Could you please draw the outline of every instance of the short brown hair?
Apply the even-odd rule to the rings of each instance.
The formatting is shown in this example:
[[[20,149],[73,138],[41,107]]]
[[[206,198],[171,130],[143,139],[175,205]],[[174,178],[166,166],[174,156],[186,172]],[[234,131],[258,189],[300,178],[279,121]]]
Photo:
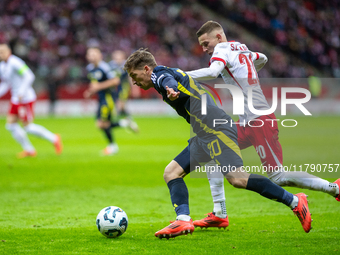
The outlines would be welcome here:
[[[143,69],[144,66],[147,65],[152,68],[154,68],[158,65],[157,64],[153,55],[146,49],[141,48],[130,55],[126,61],[125,65],[124,66],[124,70],[129,71],[127,70],[136,69],[138,70]]]
[[[207,21],[206,23],[202,25],[200,29],[196,32],[196,34],[198,38],[204,34],[207,33],[209,33],[216,29],[220,29],[223,30],[222,26],[217,22],[213,21]]]

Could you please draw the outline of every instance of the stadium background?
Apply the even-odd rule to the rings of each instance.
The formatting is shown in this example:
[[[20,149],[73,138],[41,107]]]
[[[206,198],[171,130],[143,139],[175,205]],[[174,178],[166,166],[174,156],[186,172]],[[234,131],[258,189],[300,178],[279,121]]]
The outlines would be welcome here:
[[[213,19],[221,23],[226,30],[227,38],[245,43],[252,51],[262,52],[268,56],[269,62],[259,73],[259,78],[306,78],[312,75],[329,78],[340,78],[339,60],[340,32],[339,24],[340,20],[339,2],[330,0],[324,1],[267,1],[263,0],[253,1],[162,1],[80,1],[72,0],[63,2],[30,0],[25,2],[3,0],[0,9],[0,41],[9,42],[15,54],[24,59],[36,75],[35,87],[39,100],[49,100],[56,105],[54,110],[58,114],[89,115],[95,105],[94,102],[65,101],[61,103],[57,100],[80,100],[87,85],[85,52],[88,46],[99,46],[103,51],[105,60],[109,61],[111,52],[116,49],[124,50],[128,54],[141,47],[149,48],[156,57],[157,62],[170,67],[178,67],[185,71],[207,66],[209,58],[205,56],[197,42],[195,33],[206,20]],[[340,98],[340,93],[335,86],[327,87],[331,80],[326,81],[321,93],[322,97]],[[156,91],[137,91],[131,98],[138,99],[158,98]],[[47,114],[49,101],[45,101],[39,108],[38,114]],[[7,104],[1,103],[0,114],[6,114]],[[273,79],[266,83],[264,79],[262,83],[265,91],[267,86],[273,86]],[[133,104],[132,111],[138,114],[141,110]],[[160,113],[170,112],[159,105]],[[308,80],[304,80],[302,86],[308,87]],[[270,89],[265,94],[270,98]],[[0,100],[9,99],[9,94]],[[295,83],[291,79],[288,83]]]
[[[210,59],[201,52],[195,33],[204,22],[213,19],[222,24],[226,31],[227,38],[245,43],[249,49],[267,54],[269,61],[259,74],[264,92],[270,101],[272,87],[290,86],[311,87],[309,76],[318,76],[321,89],[306,106],[313,114],[313,118],[301,117],[301,112],[292,106],[289,113],[299,120],[299,128],[281,130],[280,139],[284,148],[285,162],[294,164],[315,163],[338,163],[340,98],[340,70],[339,66],[340,42],[340,2],[335,0],[298,1],[264,0],[249,1],[243,0],[174,1],[132,0],[121,1],[99,0],[38,1],[0,0],[0,42],[9,42],[14,54],[25,60],[36,76],[34,87],[39,97],[35,107],[38,122],[64,135],[65,153],[58,160],[44,141],[31,138],[38,149],[38,158],[19,161],[14,158],[19,148],[4,127],[10,94],[0,99],[0,221],[4,226],[0,232],[0,254],[73,254],[102,253],[116,250],[122,253],[174,253],[184,246],[189,251],[199,253],[222,253],[226,251],[244,254],[305,253],[316,254],[338,252],[339,233],[338,220],[338,205],[326,195],[309,191],[316,229],[306,236],[293,216],[286,216],[288,209],[282,213],[279,206],[233,189],[226,185],[229,213],[233,219],[229,234],[214,231],[198,232],[191,237],[178,238],[167,243],[159,243],[152,234],[174,217],[166,186],[161,178],[164,167],[186,144],[189,133],[182,132],[188,128],[159,97],[154,91],[138,91],[131,96],[128,107],[142,129],[139,137],[118,130],[117,136],[121,151],[116,157],[105,159],[94,156],[104,145],[104,140],[92,123],[97,101],[83,99],[82,95],[87,86],[85,53],[88,46],[100,46],[107,62],[113,50],[122,49],[128,54],[141,47],[146,47],[154,54],[159,64],[189,70],[206,67]],[[96,233],[94,218],[101,208],[110,204],[112,200],[129,213],[129,230],[118,240],[107,242]],[[211,210],[211,200],[206,180],[188,180],[190,194],[206,194],[198,200],[190,196],[193,217],[198,218]],[[244,152],[245,164],[258,164],[258,157],[252,148]],[[161,130],[178,135],[175,140],[164,136]],[[229,107],[231,103],[226,94],[222,96]],[[241,199],[248,206],[238,205]],[[56,104],[51,112],[51,102]],[[57,118],[48,117],[52,112]],[[301,190],[290,188],[293,193]],[[281,242],[271,241],[273,237]],[[222,82],[218,80],[210,84]]]

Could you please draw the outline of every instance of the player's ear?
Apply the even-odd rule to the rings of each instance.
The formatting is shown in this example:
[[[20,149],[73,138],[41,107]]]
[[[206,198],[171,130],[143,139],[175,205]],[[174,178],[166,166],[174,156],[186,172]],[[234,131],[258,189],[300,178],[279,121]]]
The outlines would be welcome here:
[[[150,68],[147,64],[146,66],[145,64],[144,69],[146,72],[147,74],[150,70]]]
[[[219,42],[219,44],[222,40],[222,35],[219,33],[217,33],[216,36]]]

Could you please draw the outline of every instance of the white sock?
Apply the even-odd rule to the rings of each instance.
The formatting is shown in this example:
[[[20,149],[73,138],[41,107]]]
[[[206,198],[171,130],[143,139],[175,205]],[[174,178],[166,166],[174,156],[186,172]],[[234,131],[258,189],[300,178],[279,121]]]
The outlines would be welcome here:
[[[293,198],[293,200],[291,204],[290,203],[290,208],[293,209],[298,205],[298,201],[299,201],[298,197],[294,195]]]
[[[338,187],[335,183],[331,183],[325,180],[305,172],[287,172],[281,171],[283,172],[267,172],[269,179],[280,186],[290,186],[303,188],[312,190],[321,191],[329,194],[332,196],[336,196],[338,191]]]
[[[33,146],[28,138],[26,133],[24,129],[17,123],[7,123],[6,125],[6,129],[10,132],[15,140],[22,146],[23,150],[27,151],[28,152],[34,152],[35,150]]]
[[[128,126],[129,122],[128,120],[124,119],[120,119],[118,122],[120,127],[123,127],[124,128]]]
[[[192,218],[188,215],[178,215],[176,218],[176,220],[186,221],[190,221],[191,219]]]
[[[207,171],[207,174],[210,185],[211,193],[213,198],[214,206],[213,212],[215,213],[215,216],[222,218],[226,218],[227,216],[226,205],[225,200],[224,181],[224,177],[222,173],[221,172],[217,172]],[[212,166],[216,166],[216,164],[211,162],[206,165],[207,169]],[[209,169],[211,170],[214,168]]]
[[[32,123],[29,123],[25,128],[26,132],[30,134],[34,135],[47,140],[52,143],[56,142],[57,140],[57,136],[53,133],[48,130],[44,127],[40,125]]]

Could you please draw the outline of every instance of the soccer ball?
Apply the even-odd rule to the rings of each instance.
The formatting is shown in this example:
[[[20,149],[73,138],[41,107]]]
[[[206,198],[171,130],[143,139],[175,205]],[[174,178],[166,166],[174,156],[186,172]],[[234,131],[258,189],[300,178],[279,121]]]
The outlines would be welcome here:
[[[97,216],[96,220],[96,224],[98,229],[100,233],[109,238],[115,238],[120,236],[126,231],[128,224],[128,219],[127,215],[121,208],[114,206],[110,206],[101,210]]]

